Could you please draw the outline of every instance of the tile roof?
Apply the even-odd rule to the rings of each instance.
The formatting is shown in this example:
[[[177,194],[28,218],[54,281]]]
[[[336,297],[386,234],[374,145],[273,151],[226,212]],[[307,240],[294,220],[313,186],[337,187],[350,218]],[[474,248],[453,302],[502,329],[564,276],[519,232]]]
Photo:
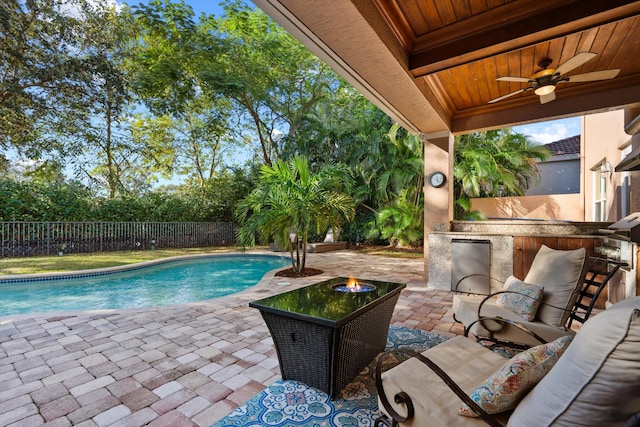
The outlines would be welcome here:
[[[570,137],[566,138],[546,144],[545,146],[552,152],[552,156],[556,156],[572,154],[580,154],[580,135]]]

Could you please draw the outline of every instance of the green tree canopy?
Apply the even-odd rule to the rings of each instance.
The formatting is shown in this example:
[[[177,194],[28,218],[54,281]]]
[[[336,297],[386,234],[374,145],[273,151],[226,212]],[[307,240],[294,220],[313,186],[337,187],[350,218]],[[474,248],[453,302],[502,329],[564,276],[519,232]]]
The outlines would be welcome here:
[[[382,204],[377,216],[378,223],[382,237],[389,239],[392,244],[398,244],[406,246],[421,246],[424,234],[424,198],[423,194],[424,176],[424,155],[423,145],[418,136],[408,133],[395,123],[389,131],[384,149],[387,160],[377,178],[377,191],[378,199]]]
[[[240,1],[229,1],[224,6],[225,15],[220,17],[202,15],[197,22],[192,9],[185,2],[172,3],[168,0],[155,0],[133,9],[143,32],[135,84],[138,93],[152,112],[158,115],[166,114],[176,121],[173,131],[177,135],[176,142],[182,141],[182,156],[191,160],[188,164],[198,170],[193,142],[184,137],[186,128],[199,142],[199,152],[208,143],[209,160],[214,159],[232,140],[238,145],[250,145],[260,162],[268,165],[281,157],[286,141],[298,142],[297,133],[316,104],[328,98],[341,80],[323,63],[261,11]],[[304,151],[294,148],[292,156]],[[203,126],[195,127],[196,121],[202,122]]]
[[[280,157],[283,143],[289,138],[295,138],[299,128],[316,103],[329,95],[338,81],[337,75],[331,71],[327,65],[320,61],[305,47],[261,11],[236,0],[225,4],[225,16],[216,23],[227,47],[227,55],[220,57],[217,63],[210,61],[210,66],[203,71],[207,86],[230,97],[234,102],[245,126],[251,125],[252,134],[257,137],[257,150],[263,163],[269,165]]]
[[[103,80],[116,72],[114,78],[118,76],[117,68],[104,57],[105,48],[112,47],[114,40],[114,10],[101,3],[84,0],[7,0],[0,3],[0,115],[4,118],[0,123],[0,144],[5,147],[13,146],[19,149],[30,149],[36,153],[43,149],[63,148],[62,144],[80,132],[79,123],[85,124],[89,106],[84,101],[88,94],[105,84]]]
[[[456,199],[456,218],[460,219],[470,208],[470,198],[478,197],[513,196],[522,196],[532,183],[539,179],[539,170],[536,161],[545,161],[550,155],[548,149],[541,145],[532,144],[525,135],[519,134],[508,128],[456,136],[455,144],[454,177],[454,191]]]
[[[128,65],[132,63],[130,42],[135,36],[133,24],[126,8],[119,10],[105,1],[77,0],[10,0],[0,4],[0,114],[4,119],[0,122],[0,145],[15,148],[22,155],[41,163],[54,162],[73,168],[76,177],[84,179],[101,188],[112,198],[144,183],[150,175],[137,169],[142,152],[127,136],[126,116],[132,103]]]
[[[67,119],[78,117],[75,100],[91,82],[85,72],[92,67],[84,54],[86,43],[83,30],[84,22],[78,16],[92,12],[88,1],[39,0],[33,1],[8,0],[0,2],[0,118],[0,146],[6,148],[12,146],[22,150],[34,148],[34,144],[44,138],[55,145],[55,135],[74,132],[74,122]]]

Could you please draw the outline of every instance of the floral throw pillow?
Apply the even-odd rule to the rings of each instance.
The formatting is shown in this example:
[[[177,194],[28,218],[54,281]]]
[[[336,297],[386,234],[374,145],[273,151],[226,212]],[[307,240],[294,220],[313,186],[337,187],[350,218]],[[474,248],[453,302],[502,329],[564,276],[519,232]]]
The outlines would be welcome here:
[[[548,343],[533,347],[518,354],[508,361],[482,384],[470,393],[470,397],[489,414],[493,414],[514,409],[527,392],[537,384],[549,371],[564,352],[571,341],[572,336],[565,336]],[[465,404],[461,404],[457,414],[474,417],[478,416]]]
[[[497,296],[497,303],[507,309],[519,315],[530,322],[534,319],[539,306],[542,299],[544,287],[539,285],[525,283],[511,275],[506,281],[502,291],[511,291],[507,293],[502,293]]]

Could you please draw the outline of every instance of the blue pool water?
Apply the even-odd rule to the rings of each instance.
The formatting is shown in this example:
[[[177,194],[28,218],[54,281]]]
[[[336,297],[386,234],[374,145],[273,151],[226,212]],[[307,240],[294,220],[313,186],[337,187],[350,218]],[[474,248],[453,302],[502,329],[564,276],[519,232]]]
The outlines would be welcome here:
[[[244,290],[256,284],[268,271],[286,266],[290,261],[286,258],[275,256],[245,255],[222,255],[178,260],[105,275],[78,278],[10,283],[3,283],[0,278],[0,316],[19,314],[55,311],[109,309],[143,307],[194,302],[224,296]]]

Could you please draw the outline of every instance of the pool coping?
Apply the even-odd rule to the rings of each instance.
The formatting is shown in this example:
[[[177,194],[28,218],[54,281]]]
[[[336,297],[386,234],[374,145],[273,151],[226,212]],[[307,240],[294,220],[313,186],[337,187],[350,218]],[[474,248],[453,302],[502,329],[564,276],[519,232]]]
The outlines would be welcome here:
[[[259,251],[240,251],[199,254],[193,254],[181,255],[151,260],[130,264],[92,269],[45,273],[18,274],[8,275],[0,275],[0,284],[31,282],[91,277],[107,275],[126,271],[130,271],[148,267],[155,265],[173,262],[188,259],[203,258],[221,256],[238,256],[251,254],[260,255],[267,255],[284,258],[284,256],[271,253],[267,251]]]
[[[215,301],[224,301],[224,299],[235,299],[239,297],[242,299],[242,294],[251,294],[257,290],[263,288],[269,284],[271,280],[275,278],[275,273],[284,267],[279,267],[265,273],[261,279],[254,285],[241,291],[219,297],[184,303],[180,303],[149,306],[145,307],[111,308],[87,310],[69,310],[47,311],[29,313],[11,314],[0,317],[0,326],[9,323],[19,321],[23,319],[40,318],[66,318],[87,315],[94,315],[134,311],[143,312],[157,310],[164,307],[171,308],[182,306],[206,304]],[[183,255],[147,261],[130,265],[109,267],[91,270],[81,270],[69,272],[64,272],[65,274],[88,272],[96,270],[108,270],[113,273],[135,269],[136,268],[121,268],[137,266],[140,268],[140,263],[149,266],[164,262],[178,261],[185,259],[230,255],[234,256],[247,255],[267,255],[285,258],[289,257],[277,254],[267,250],[241,251],[219,253]],[[40,273],[36,274],[31,274],[28,276],[43,276],[50,275],[53,273]],[[67,276],[58,274],[58,279],[62,279],[67,278]],[[0,286],[4,282],[0,280]],[[282,283],[288,285],[288,281]],[[77,276],[80,277],[90,277],[88,276]],[[8,283],[17,283],[15,282],[5,282]],[[48,279],[41,279],[44,281]]]

